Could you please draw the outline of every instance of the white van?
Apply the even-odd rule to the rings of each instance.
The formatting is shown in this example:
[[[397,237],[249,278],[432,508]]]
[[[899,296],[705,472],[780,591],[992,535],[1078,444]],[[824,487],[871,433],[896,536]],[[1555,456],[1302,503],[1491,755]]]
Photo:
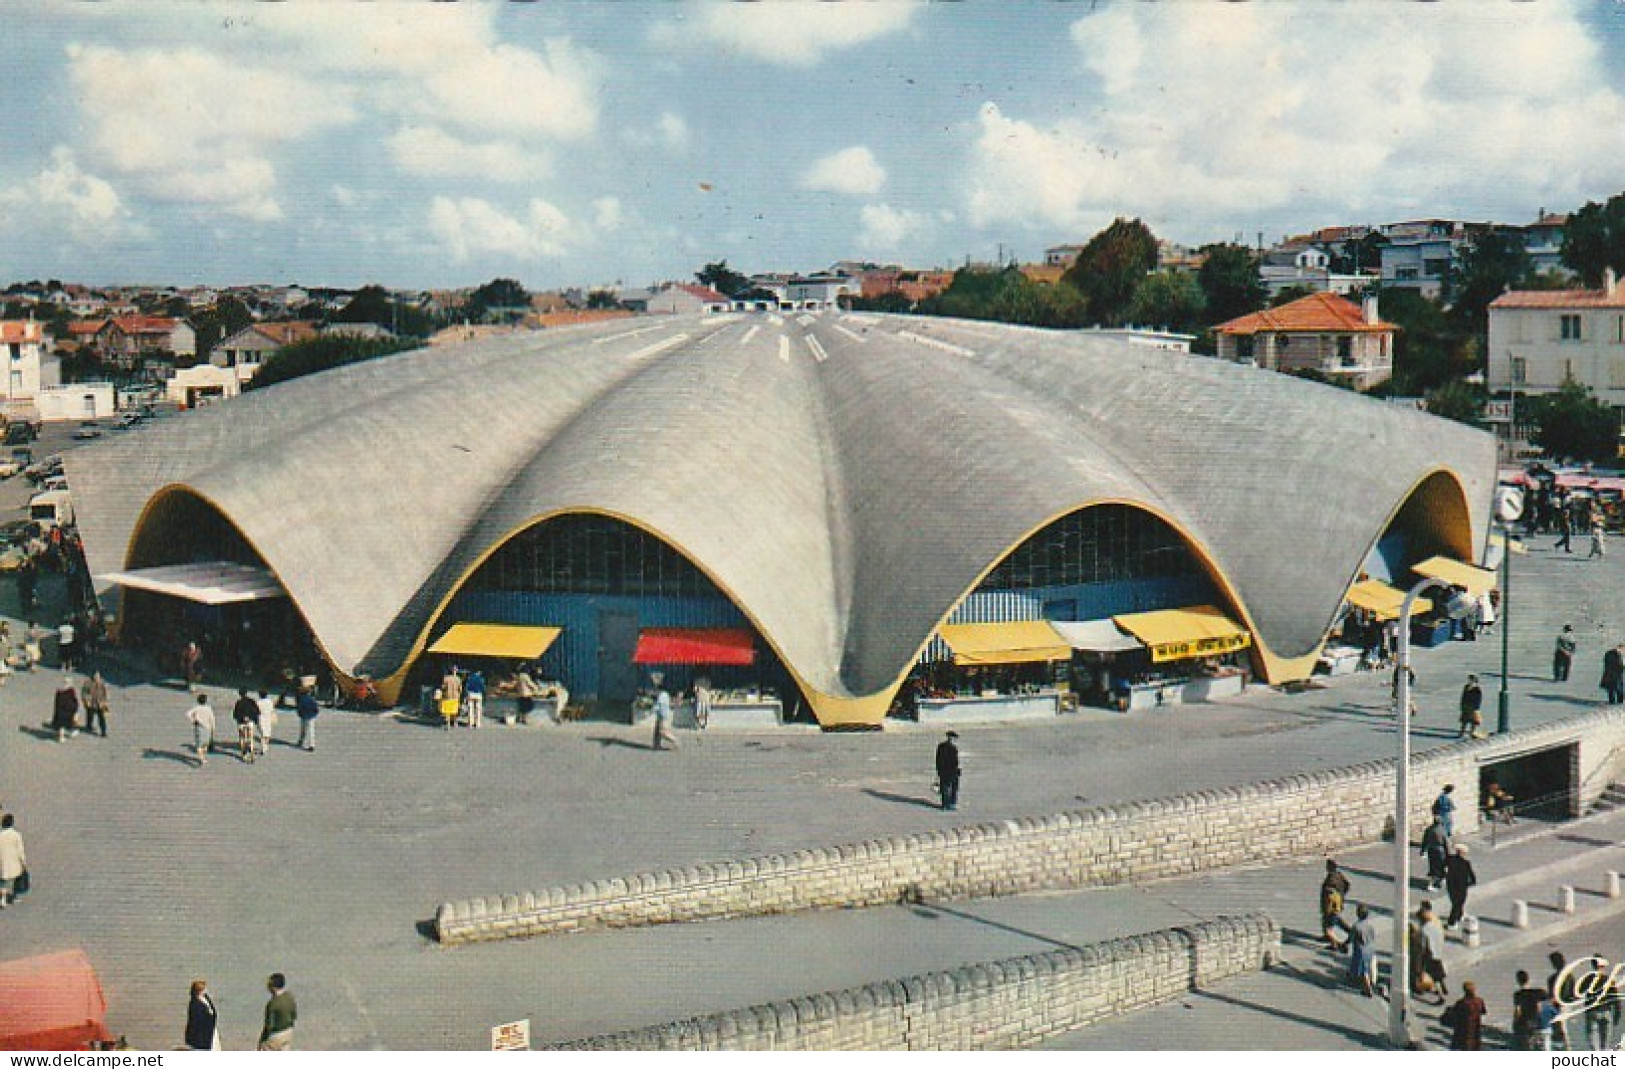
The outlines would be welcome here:
[[[74,524],[74,513],[69,490],[49,490],[33,497],[29,503],[29,517],[46,529],[57,526],[65,526]]]

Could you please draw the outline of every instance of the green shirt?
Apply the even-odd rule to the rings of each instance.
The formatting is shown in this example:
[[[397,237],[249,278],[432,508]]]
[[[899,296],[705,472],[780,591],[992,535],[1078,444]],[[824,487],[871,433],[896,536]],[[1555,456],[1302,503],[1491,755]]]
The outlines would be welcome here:
[[[262,1042],[271,1035],[293,1029],[297,1015],[297,1009],[294,997],[290,992],[284,989],[274,994],[265,1006],[264,1025],[260,1039]]]

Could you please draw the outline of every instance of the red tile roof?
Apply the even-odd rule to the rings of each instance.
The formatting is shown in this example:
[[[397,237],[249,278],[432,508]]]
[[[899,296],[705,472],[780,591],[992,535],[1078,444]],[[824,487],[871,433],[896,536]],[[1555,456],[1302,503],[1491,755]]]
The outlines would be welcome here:
[[[1625,285],[1617,285],[1612,292],[1600,289],[1589,290],[1513,291],[1504,294],[1491,303],[1490,308],[1557,309],[1575,309],[1609,307],[1617,308],[1625,307]]]
[[[98,319],[98,320],[73,321],[68,324],[68,331],[70,336],[78,336],[93,335],[100,332],[107,324],[107,320]]]
[[[1392,332],[1398,330],[1395,324],[1380,321],[1374,324],[1366,323],[1361,307],[1338,294],[1317,292],[1280,306],[1243,316],[1218,325],[1214,328],[1216,332],[1235,335],[1248,335],[1262,333]]]
[[[32,320],[0,320],[0,343],[9,344],[18,344],[43,341],[43,326],[40,322]]]
[[[314,337],[318,332],[316,325],[309,321],[274,321],[254,324],[253,328],[281,345],[286,345]]]
[[[126,334],[170,334],[180,322],[177,318],[134,315],[115,317],[111,322]]]
[[[730,298],[713,288],[695,284],[678,284],[676,288],[706,303],[730,303]]]

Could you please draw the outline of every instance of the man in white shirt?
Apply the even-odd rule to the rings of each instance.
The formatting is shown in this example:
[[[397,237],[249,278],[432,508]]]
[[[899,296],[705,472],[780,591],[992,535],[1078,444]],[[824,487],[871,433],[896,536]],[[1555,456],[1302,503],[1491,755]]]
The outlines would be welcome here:
[[[660,751],[666,745],[675,750],[679,748],[671,727],[673,714],[671,696],[663,685],[659,685],[654,702],[654,731],[653,748]]]
[[[187,712],[187,720],[193,726],[194,747],[198,767],[205,766],[207,753],[212,752],[216,721],[213,709],[209,706],[207,695],[201,692],[196,695],[196,703]]]

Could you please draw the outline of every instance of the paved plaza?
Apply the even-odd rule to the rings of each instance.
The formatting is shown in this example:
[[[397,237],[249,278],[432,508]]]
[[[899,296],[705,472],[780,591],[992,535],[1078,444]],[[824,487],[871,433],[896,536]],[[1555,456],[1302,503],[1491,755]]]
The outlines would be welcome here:
[[[651,752],[647,729],[602,723],[450,732],[398,716],[324,711],[315,754],[295,750],[291,710],[269,757],[250,767],[223,753],[199,770],[189,762],[188,695],[177,684],[116,671],[111,737],[56,741],[41,730],[59,673],[46,669],[13,678],[0,693],[0,804],[19,815],[38,889],[0,919],[5,958],[83,946],[105,980],[111,1025],[141,1047],[162,1048],[180,1040],[188,982],[204,975],[219,1002],[226,1045],[240,1048],[256,1038],[266,973],[284,971],[301,1002],[300,1045],[337,1048],[481,1048],[492,1024],[529,1016],[538,1043],[779,998],[1166,925],[1180,897],[1160,886],[1071,895],[608,932],[454,949],[441,948],[422,933],[438,902],[672,866],[1213,787],[1389,755],[1394,745],[1385,678],[1358,676],[1292,696],[1260,688],[1233,702],[1124,714],[1088,712],[1046,724],[960,729],[966,776],[958,814],[930,807],[932,732],[904,724],[877,734],[825,734],[797,727],[763,734],[683,733],[677,753]],[[1513,564],[1513,685],[1515,726],[1556,719],[1594,706],[1602,646],[1625,639],[1624,547],[1601,562],[1551,553],[1547,537]],[[1492,727],[1499,638],[1418,652],[1420,749],[1454,738],[1456,693],[1469,670],[1484,679]],[[1285,928],[1301,925],[1316,882],[1309,874],[1248,907],[1275,912]],[[1574,678],[1556,685],[1547,677],[1553,633],[1567,620],[1582,636]],[[1228,1014],[1188,1012],[1190,1046],[1231,1045],[1205,1032]],[[17,621],[14,585],[1,583],[0,612]],[[206,688],[223,715],[235,695],[218,686]],[[1123,1042],[1152,1042],[1156,1032],[1123,1032]],[[50,584],[42,622],[53,622]]]

